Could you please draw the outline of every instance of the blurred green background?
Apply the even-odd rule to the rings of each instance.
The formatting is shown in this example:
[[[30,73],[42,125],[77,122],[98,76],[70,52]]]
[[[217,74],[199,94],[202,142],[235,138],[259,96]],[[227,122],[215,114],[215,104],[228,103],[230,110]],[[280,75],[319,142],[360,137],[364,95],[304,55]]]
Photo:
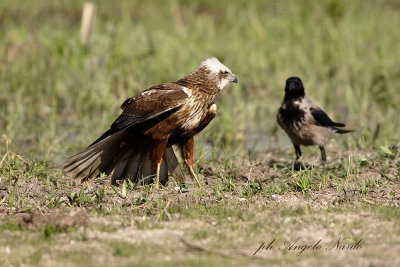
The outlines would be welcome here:
[[[400,81],[400,1],[329,0],[323,1],[279,1],[275,0],[253,1],[189,1],[94,1],[97,7],[94,30],[90,47],[81,46],[79,36],[83,1],[1,0],[0,5],[0,132],[12,139],[11,150],[26,156],[59,164],[65,158],[85,147],[105,131],[120,112],[119,106],[127,98],[155,84],[177,80],[193,70],[206,58],[216,56],[238,76],[240,84],[228,87],[217,96],[218,116],[196,139],[196,158],[207,158],[211,150],[213,155],[237,155],[274,148],[292,149],[287,136],[277,127],[275,116],[283,97],[283,89],[287,76],[298,76],[302,78],[308,95],[325,109],[334,120],[346,123],[355,133],[338,138],[333,146],[348,149],[364,149],[370,147],[376,127],[381,123],[381,130],[374,145],[391,145],[397,142],[400,130],[399,109],[400,99],[398,85]],[[0,152],[5,152],[6,146],[2,139]]]

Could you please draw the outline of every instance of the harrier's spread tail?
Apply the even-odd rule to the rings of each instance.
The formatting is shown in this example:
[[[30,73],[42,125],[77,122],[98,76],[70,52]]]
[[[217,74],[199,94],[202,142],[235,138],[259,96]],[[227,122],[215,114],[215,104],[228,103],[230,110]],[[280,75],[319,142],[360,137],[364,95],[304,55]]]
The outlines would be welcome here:
[[[87,180],[98,176],[102,173],[110,174],[115,166],[115,158],[119,156],[120,152],[120,143],[126,131],[121,131],[97,143],[90,146],[84,150],[73,156],[69,158],[64,162],[63,173],[73,178],[80,179],[82,182]]]
[[[111,181],[114,185],[117,180],[128,178],[135,182],[151,175],[150,158],[149,151],[137,150],[135,146],[131,145],[121,148],[121,144],[126,136],[125,131],[120,131],[90,146],[81,152],[69,158],[64,162],[63,173],[68,176],[85,181],[97,177],[102,173],[108,175],[113,172]],[[185,181],[185,177],[180,167],[172,147],[167,147],[163,159],[160,171],[160,182],[165,183],[168,181],[168,171],[181,183]]]
[[[151,169],[151,160],[149,151],[145,152],[135,152],[131,149],[121,158],[116,166],[111,179],[112,184],[115,184],[117,180],[128,178],[134,181],[148,177],[152,174]],[[168,172],[175,177],[179,183],[185,182],[185,177],[179,164],[172,147],[166,147],[160,169],[160,181],[162,184],[166,184],[168,180]]]

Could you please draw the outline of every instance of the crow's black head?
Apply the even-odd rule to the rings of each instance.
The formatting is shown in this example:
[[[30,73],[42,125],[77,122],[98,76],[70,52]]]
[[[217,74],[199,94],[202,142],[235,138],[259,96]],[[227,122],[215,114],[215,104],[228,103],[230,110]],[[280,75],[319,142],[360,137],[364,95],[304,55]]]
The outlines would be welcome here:
[[[301,79],[297,77],[291,77],[287,79],[285,89],[285,100],[293,99],[297,98],[302,97],[305,95],[304,88]]]

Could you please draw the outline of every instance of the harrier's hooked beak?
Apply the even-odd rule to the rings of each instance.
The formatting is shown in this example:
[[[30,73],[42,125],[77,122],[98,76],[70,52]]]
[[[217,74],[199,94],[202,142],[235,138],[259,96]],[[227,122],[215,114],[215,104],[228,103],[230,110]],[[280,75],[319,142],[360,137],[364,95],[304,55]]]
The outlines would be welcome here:
[[[237,77],[232,75],[233,76],[229,78],[229,82],[230,81],[236,84],[238,83],[238,81]]]

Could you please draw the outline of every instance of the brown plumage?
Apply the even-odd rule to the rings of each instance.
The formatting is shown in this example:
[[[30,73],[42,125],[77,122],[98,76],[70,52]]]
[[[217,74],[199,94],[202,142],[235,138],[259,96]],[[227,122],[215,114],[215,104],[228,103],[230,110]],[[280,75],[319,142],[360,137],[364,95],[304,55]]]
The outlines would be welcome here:
[[[326,160],[326,155],[324,147],[326,143],[330,140],[334,133],[344,134],[353,131],[337,128],[340,127],[345,127],[345,124],[334,122],[328,116],[321,108],[310,100],[305,94],[303,85],[301,79],[297,77],[291,77],[286,80],[285,95],[284,100],[277,114],[277,121],[279,125],[287,134],[291,140],[294,146],[297,160],[301,157],[300,145],[306,146],[315,145],[319,146],[321,152],[322,162],[325,166]]]
[[[113,172],[111,180],[113,184],[119,179],[129,178],[136,181],[156,173],[156,186],[160,182],[164,184],[168,181],[168,171],[177,177],[181,183],[185,180],[171,145],[179,145],[184,161],[190,172],[193,179],[200,184],[193,170],[193,159],[194,135],[203,130],[216,115],[216,106],[213,101],[217,93],[221,90],[230,82],[238,83],[232,72],[215,58],[210,58],[205,61],[193,72],[176,82],[157,85],[147,89],[127,100],[121,105],[122,113],[105,133],[87,148],[81,152],[71,157],[65,161],[63,170],[65,174],[84,181],[99,176],[102,172],[108,175]]]

